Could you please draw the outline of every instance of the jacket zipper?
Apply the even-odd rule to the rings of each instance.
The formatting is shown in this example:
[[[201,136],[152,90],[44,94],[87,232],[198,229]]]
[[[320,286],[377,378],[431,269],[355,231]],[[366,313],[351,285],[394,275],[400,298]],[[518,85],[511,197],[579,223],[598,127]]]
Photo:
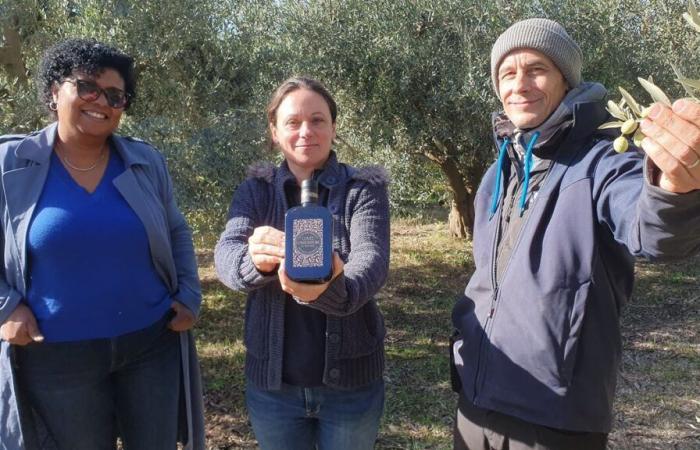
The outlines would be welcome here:
[[[494,314],[496,301],[498,294],[498,285],[496,273],[497,249],[502,222],[501,219],[502,213],[502,209],[505,203],[505,196],[499,208],[499,214],[494,216],[491,220],[498,220],[495,229],[492,241],[491,281],[492,282],[493,294],[491,298],[489,313],[484,323],[484,328],[480,343],[478,352],[474,387],[473,398],[474,405],[477,403],[479,381],[482,370],[482,356],[487,350],[487,331],[490,321]]]
[[[482,364],[482,355],[487,352],[488,337],[490,333],[489,327],[495,314],[496,304],[498,300],[499,290],[499,286],[497,278],[497,252],[499,236],[502,231],[502,220],[503,210],[502,208],[505,204],[505,197],[498,215],[498,222],[494,236],[492,247],[491,279],[493,290],[489,312],[484,324],[484,328],[479,347],[476,370],[473,401],[476,406],[478,406],[478,392],[483,384],[485,376],[485,363]],[[511,258],[515,251],[519,246],[522,236],[522,232],[528,224],[530,219],[530,214],[528,214],[521,226],[516,243],[513,247],[511,254]],[[508,214],[511,214],[514,203],[521,184],[518,179],[510,199],[510,206]],[[548,168],[542,180],[539,184],[539,191],[542,191],[547,181],[554,162],[552,162]],[[534,207],[535,200],[525,206],[529,208]]]

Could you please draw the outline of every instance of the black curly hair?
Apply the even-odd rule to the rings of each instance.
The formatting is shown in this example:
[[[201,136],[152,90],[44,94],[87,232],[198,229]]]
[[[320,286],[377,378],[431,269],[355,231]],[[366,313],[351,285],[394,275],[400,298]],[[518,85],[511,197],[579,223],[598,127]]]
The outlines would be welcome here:
[[[39,65],[36,77],[39,101],[50,113],[55,114],[48,106],[52,101],[52,86],[79,71],[91,76],[96,76],[106,69],[113,69],[120,74],[125,84],[125,91],[128,97],[128,101],[125,109],[128,109],[135,97],[135,75],[133,58],[117,49],[100,42],[89,39],[67,39],[47,49],[43,55]]]

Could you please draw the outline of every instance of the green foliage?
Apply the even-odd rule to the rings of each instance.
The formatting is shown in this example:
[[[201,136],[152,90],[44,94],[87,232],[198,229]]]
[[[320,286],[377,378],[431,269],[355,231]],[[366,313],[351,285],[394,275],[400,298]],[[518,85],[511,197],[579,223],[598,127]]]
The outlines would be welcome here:
[[[15,78],[9,78],[6,73],[0,72],[0,134],[27,133],[37,128],[42,123],[40,110],[38,110],[35,91]]]
[[[642,2],[635,0],[604,0],[582,4],[577,18],[578,25],[573,30],[573,34],[580,44],[585,53],[584,78],[599,81],[611,88],[622,85],[630,87],[630,93],[637,98],[646,98],[647,94],[637,82],[637,76],[647,77],[653,73],[655,84],[664,87],[672,97],[678,97],[682,90],[675,82],[675,74],[667,69],[673,64],[686,72],[697,72],[700,67],[700,61],[695,57],[699,42],[698,37],[681,18],[687,4],[684,0],[649,0]]]
[[[147,140],[162,150],[168,158],[180,202],[196,231],[201,232],[221,227],[233,189],[243,179],[246,165],[259,157],[265,130],[262,107],[250,98],[251,86],[256,85],[260,68],[250,65],[253,50],[235,38],[236,24],[230,14],[240,2],[204,2],[193,0],[174,0],[165,5],[161,2],[128,0],[80,1],[45,0],[41,1],[5,0],[1,9],[7,12],[0,20],[1,28],[17,30],[22,37],[22,51],[30,73],[27,82],[12,80],[0,70],[0,98],[3,113],[0,117],[0,132],[27,132],[42,127],[49,120],[36,102],[31,77],[43,50],[60,39],[77,36],[97,39],[120,48],[135,58],[138,77],[137,98],[118,132]]]
[[[626,136],[631,135],[637,128],[637,124],[643,120],[651,107],[651,105],[645,107],[641,106],[633,96],[623,88],[619,87],[622,98],[618,103],[608,101],[608,110],[613,117],[618,120],[605,123],[600,128],[621,128],[621,136],[616,139],[616,150],[624,152],[628,145]],[[686,95],[696,102],[700,102],[700,80],[690,79],[683,76],[681,70],[671,63],[664,69],[654,67],[657,72],[652,73],[662,75],[672,72],[668,69],[671,68],[676,77],[674,81],[681,85]],[[672,102],[663,90],[656,85],[650,74],[648,79],[639,77],[638,82],[648,95],[651,103],[661,103],[671,108]],[[690,29],[700,33],[700,17],[693,1],[689,0],[688,5],[688,12],[682,14],[683,19],[690,25]],[[700,49],[700,38],[684,38],[683,43],[695,46],[691,54],[697,54],[697,50]],[[640,145],[644,135],[639,129],[633,139],[636,145]]]
[[[450,195],[439,170],[435,165],[426,160],[422,161],[418,160],[407,152],[400,153],[395,151],[389,146],[375,147],[370,157],[366,156],[370,153],[365,149],[370,148],[369,144],[357,144],[358,139],[352,139],[357,148],[346,145],[339,145],[338,151],[340,159],[353,165],[360,166],[368,163],[380,165],[387,169],[391,177],[390,192],[390,202],[392,210],[398,216],[412,216],[418,211],[437,206],[445,207],[448,203]]]
[[[382,163],[392,170],[392,204],[396,210],[448,203],[451,189],[435,161],[454,160],[465,189],[472,194],[486,165],[494,159],[490,128],[490,112],[500,108],[490,80],[490,49],[497,36],[516,20],[540,15],[560,21],[581,45],[585,55],[584,78],[603,82],[606,86],[635,85],[629,95],[638,96],[644,92],[634,82],[637,74],[655,74],[655,82],[675,97],[682,93],[668,68],[672,63],[682,73],[698,73],[700,62],[695,56],[699,38],[681,17],[687,4],[679,0],[560,0],[475,2],[463,0],[338,0],[175,0],[165,3],[154,0],[0,0],[0,28],[18,34],[26,77],[17,77],[2,57],[4,41],[0,41],[0,133],[27,132],[41,127],[48,120],[36,103],[31,77],[43,50],[59,39],[76,36],[97,38],[121,48],[135,57],[139,76],[138,97],[120,131],[152,142],[167,154],[182,205],[201,231],[221,225],[232,189],[241,181],[248,162],[272,156],[265,152],[265,104],[274,87],[292,74],[308,74],[324,81],[335,95],[340,107],[338,127],[341,157],[356,164]]]

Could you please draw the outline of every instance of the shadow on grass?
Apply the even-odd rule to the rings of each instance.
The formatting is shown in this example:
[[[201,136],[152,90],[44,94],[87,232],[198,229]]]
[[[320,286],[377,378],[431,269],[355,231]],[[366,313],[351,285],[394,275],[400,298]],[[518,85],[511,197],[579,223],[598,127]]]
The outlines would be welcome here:
[[[429,221],[400,219],[392,233],[392,258],[389,279],[376,298],[386,320],[387,386],[386,408],[377,445],[378,449],[445,449],[451,447],[451,430],[456,399],[449,386],[448,337],[451,330],[451,311],[456,298],[463,290],[473,269],[467,243],[448,238],[445,228]],[[614,449],[663,448],[689,449],[700,448],[700,434],[688,425],[698,426],[694,416],[700,416],[700,354],[698,346],[700,339],[700,257],[675,264],[652,264],[641,262],[637,264],[637,281],[633,298],[622,312],[623,361],[615,407],[615,423],[609,446]],[[243,397],[244,386],[242,337],[245,296],[231,291],[219,283],[212,268],[213,260],[210,251],[199,254],[205,300],[197,332],[204,376],[208,442],[211,449],[255,448],[255,441],[247,421]]]
[[[689,449],[700,448],[700,435],[696,417],[700,416],[700,386],[697,382],[700,377],[700,262],[699,256],[681,262],[657,264],[641,261],[636,264],[636,284],[632,300],[625,306],[622,315],[623,354],[616,399],[616,422],[610,437],[610,449],[660,448]]]
[[[456,398],[450,387],[449,375],[448,338],[452,331],[451,311],[457,297],[463,291],[472,269],[470,260],[466,256],[466,247],[462,242],[454,240],[431,242],[429,235],[420,239],[396,244],[389,280],[377,299],[385,317],[387,328],[386,346],[387,362],[387,395],[386,408],[377,445],[378,449],[402,449],[449,448]]]
[[[446,231],[427,220],[425,227],[415,218],[408,223],[405,218],[400,220],[406,234],[392,242],[392,258],[390,275],[385,286],[376,297],[385,318],[387,329],[386,347],[387,359],[387,402],[377,447],[381,449],[442,448],[449,442],[455,399],[449,387],[449,371],[447,353],[447,338],[451,331],[450,314],[455,298],[463,289],[471,269],[465,244],[447,237]],[[245,296],[227,289],[217,280],[213,268],[213,252],[209,250],[198,252],[204,300],[201,318],[196,331],[204,381],[208,444],[211,449],[255,448],[255,443],[245,410],[244,399],[244,350],[242,345]]]
[[[391,218],[393,222],[396,219],[404,223],[410,223],[416,225],[431,225],[437,223],[445,223],[448,221],[449,209],[441,206],[435,206],[433,207],[420,208],[420,210],[410,209],[406,209],[407,213],[402,215],[400,214],[403,210],[397,211],[397,215]]]

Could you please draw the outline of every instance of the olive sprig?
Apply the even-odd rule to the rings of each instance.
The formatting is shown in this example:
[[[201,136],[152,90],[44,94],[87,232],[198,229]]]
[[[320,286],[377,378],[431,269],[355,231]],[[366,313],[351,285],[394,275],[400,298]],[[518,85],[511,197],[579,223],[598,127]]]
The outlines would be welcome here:
[[[613,143],[614,149],[620,153],[625,152],[629,147],[630,137],[635,146],[639,147],[645,136],[638,125],[649,113],[652,105],[641,106],[625,88],[619,87],[622,98],[618,103],[609,99],[606,110],[617,120],[604,123],[598,129],[620,128],[621,134]],[[682,85],[688,95],[689,99],[700,103],[700,79],[692,79],[684,77],[678,68],[672,66],[678,83]],[[654,103],[661,103],[671,108],[672,103],[668,96],[653,81],[652,76],[647,79],[638,78],[639,82],[651,97]],[[692,0],[689,0],[688,12],[683,14],[683,17],[695,31],[700,32],[700,15]]]

